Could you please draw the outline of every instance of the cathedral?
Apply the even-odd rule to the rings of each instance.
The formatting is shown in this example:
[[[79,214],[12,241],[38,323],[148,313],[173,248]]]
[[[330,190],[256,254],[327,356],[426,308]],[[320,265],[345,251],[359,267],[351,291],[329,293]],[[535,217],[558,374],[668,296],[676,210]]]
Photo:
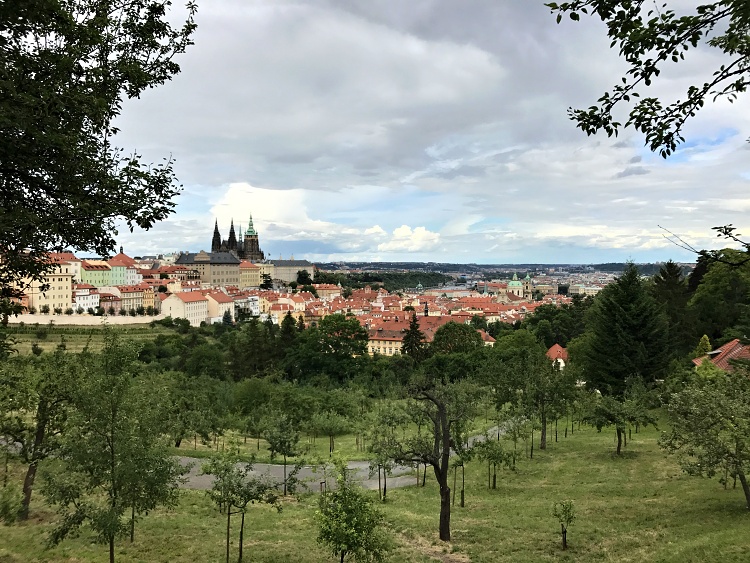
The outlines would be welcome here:
[[[257,262],[265,260],[265,256],[259,245],[258,235],[254,228],[253,223],[252,216],[250,216],[248,226],[243,236],[241,225],[239,231],[239,238],[235,232],[234,225],[232,220],[230,228],[229,235],[227,240],[222,240],[218,227],[218,221],[216,221],[211,246],[211,252],[229,252],[241,260],[247,260],[251,262]]]

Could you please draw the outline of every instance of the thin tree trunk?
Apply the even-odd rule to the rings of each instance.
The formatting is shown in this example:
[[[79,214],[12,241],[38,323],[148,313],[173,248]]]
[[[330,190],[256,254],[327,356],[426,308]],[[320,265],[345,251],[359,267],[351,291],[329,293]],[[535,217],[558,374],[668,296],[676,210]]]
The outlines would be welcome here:
[[[457,472],[457,467],[454,467],[454,481],[453,485],[454,485],[453,489],[452,504],[455,505],[455,493],[457,486],[456,488]]]
[[[540,450],[546,450],[547,442],[547,420],[546,413],[545,409],[542,409],[541,414],[541,420],[540,443]]]
[[[387,498],[387,471],[385,467],[384,466],[383,475],[383,499],[382,497],[383,502],[385,502]]]
[[[381,477],[381,466],[382,465],[378,464],[378,484],[379,500],[382,500],[382,496]]]
[[[114,536],[110,536],[109,541],[109,559],[110,563],[115,563],[115,557],[114,540]]]
[[[743,471],[738,469],[737,474],[740,480],[745,496],[748,510],[750,508],[750,487]]]
[[[25,521],[28,517],[31,497],[37,469],[37,462],[33,461],[28,467],[23,486],[23,499],[21,509],[19,513],[19,518]]]
[[[465,501],[464,503],[465,497],[465,467],[462,463],[462,486],[460,498],[460,507],[464,507],[465,505]]]
[[[533,459],[534,445],[534,434],[533,427],[531,431],[530,450],[530,454],[529,459]]]
[[[239,543],[238,550],[239,548],[238,559],[238,563],[242,563],[243,559],[243,543],[244,529],[245,511],[243,510],[241,514],[241,525],[239,537]]]
[[[451,507],[451,490],[447,485],[441,484],[440,486],[441,504],[439,526],[439,538],[443,541],[450,541],[451,537],[450,529]]]
[[[555,422],[555,441],[557,444],[558,440],[558,420],[556,417]]]
[[[427,466],[425,463],[424,468],[422,482],[422,487],[425,487],[426,483],[426,478]]]
[[[344,560],[346,552],[347,551],[343,550],[342,549],[340,559],[340,563],[344,563]]]
[[[35,429],[34,440],[31,452],[31,462],[28,467],[23,486],[23,499],[19,515],[20,520],[25,520],[28,518],[31,498],[39,461],[37,454],[41,448],[46,436],[46,428],[49,414],[47,402],[42,399],[37,406],[37,423]]]
[[[561,528],[562,540],[563,550],[567,550],[567,537],[566,539],[567,532],[566,528],[564,524],[561,524]]]
[[[227,505],[227,519],[226,542],[226,563],[229,563],[230,551],[230,527],[231,511],[231,507]]]
[[[621,455],[622,441],[622,437],[623,433],[621,428],[619,426],[616,431],[617,437],[617,452],[616,450],[617,455]]]
[[[283,466],[283,476],[284,480],[283,489],[283,496],[287,496],[287,462],[286,455],[284,455],[283,458],[284,461]]]
[[[130,533],[130,542],[132,543],[134,542],[134,538],[135,516],[135,510],[134,503],[132,507],[131,505],[131,512]]]

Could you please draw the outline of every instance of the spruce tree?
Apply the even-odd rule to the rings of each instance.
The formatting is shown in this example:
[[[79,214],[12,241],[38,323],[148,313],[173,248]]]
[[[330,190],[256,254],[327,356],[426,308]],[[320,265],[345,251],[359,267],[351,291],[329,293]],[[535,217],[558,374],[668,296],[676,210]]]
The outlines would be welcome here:
[[[587,344],[583,351],[582,365],[587,385],[609,395],[620,398],[625,391],[627,379],[640,376],[647,384],[664,376],[669,358],[666,317],[647,290],[636,266],[630,263],[618,280],[602,289],[589,313]]]
[[[402,342],[402,353],[412,358],[416,361],[420,361],[424,359],[426,355],[426,348],[425,335],[420,329],[416,313],[413,312],[410,320],[409,327],[404,334]]]

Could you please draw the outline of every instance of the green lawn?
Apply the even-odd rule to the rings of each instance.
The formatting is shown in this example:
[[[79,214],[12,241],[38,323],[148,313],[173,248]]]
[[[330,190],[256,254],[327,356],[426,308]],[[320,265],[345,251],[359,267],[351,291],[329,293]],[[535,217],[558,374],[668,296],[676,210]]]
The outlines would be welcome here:
[[[392,562],[537,562],[552,561],[589,562],[748,562],[750,555],[750,516],[740,489],[725,489],[716,481],[683,476],[673,459],[668,458],[656,447],[657,430],[634,434],[621,458],[614,457],[614,432],[597,433],[594,429],[584,429],[554,444],[546,451],[535,450],[534,459],[521,461],[516,472],[502,471],[496,490],[487,490],[486,468],[475,461],[467,466],[466,508],[454,507],[452,518],[453,541],[449,546],[437,541],[438,495],[433,476],[428,472],[427,486],[389,490],[389,501],[382,506],[398,546]],[[185,492],[177,511],[156,511],[139,522],[134,545],[123,539],[117,547],[118,562],[222,562],[225,521],[201,492]],[[245,546],[247,561],[332,561],[336,560],[315,543],[316,530],[312,518],[316,505],[314,496],[285,502],[281,514],[266,506],[254,506],[248,515]],[[87,531],[53,549],[45,550],[42,542],[55,516],[36,496],[32,521],[16,526],[0,526],[0,562],[54,561],[89,562],[106,560],[106,546],[95,544]],[[550,514],[553,501],[573,498],[578,517],[568,530],[569,551],[560,549],[559,526]],[[236,535],[233,531],[232,557],[236,562]]]

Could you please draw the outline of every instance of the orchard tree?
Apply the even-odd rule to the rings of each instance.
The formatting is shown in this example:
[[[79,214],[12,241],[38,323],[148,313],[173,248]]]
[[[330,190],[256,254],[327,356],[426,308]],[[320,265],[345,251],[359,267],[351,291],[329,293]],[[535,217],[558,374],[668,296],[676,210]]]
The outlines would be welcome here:
[[[59,349],[53,353],[31,358],[17,358],[0,364],[0,438],[5,444],[17,444],[19,457],[27,467],[23,485],[23,499],[19,516],[23,519],[28,518],[31,499],[39,464],[59,451],[61,436],[67,428],[68,413],[72,399],[76,395],[81,373],[79,359]]]
[[[59,543],[86,522],[99,540],[109,544],[109,563],[115,562],[115,540],[132,528],[137,512],[150,510],[159,505],[174,505],[182,471],[178,460],[170,455],[167,441],[163,433],[167,408],[165,401],[166,391],[154,390],[154,383],[137,376],[140,371],[137,365],[138,349],[134,343],[122,340],[118,333],[108,329],[104,336],[104,346],[100,354],[80,359],[85,375],[76,390],[68,423],[57,458],[59,462],[50,468],[43,490],[48,502],[57,506],[60,519],[50,538],[53,544]]]
[[[383,528],[384,516],[360,488],[351,481],[344,463],[337,466],[337,485],[334,490],[323,493],[319,500],[319,508],[314,515],[319,527],[318,542],[326,546],[343,563],[348,556],[359,562],[383,562],[391,548],[391,543]]]
[[[597,17],[605,23],[612,47],[617,46],[620,55],[629,67],[624,77],[588,109],[569,109],[569,115],[583,131],[590,135],[602,130],[610,136],[617,135],[621,127],[633,127],[645,135],[646,143],[652,151],[657,151],[666,159],[684,139],[682,132],[685,122],[703,107],[706,98],[735,100],[740,93],[744,93],[750,81],[750,43],[748,39],[748,8],[745,0],[720,0],[708,1],[686,9],[683,3],[667,0],[652,3],[641,0],[574,0],[546,4],[557,16],[558,24],[567,13],[573,21],[579,20],[581,14]],[[722,63],[702,85],[692,85],[687,88],[684,98],[669,102],[647,95],[647,89],[670,63],[677,63],[707,48],[722,53]],[[613,115],[617,106],[629,106],[629,114],[624,126]]]
[[[739,478],[748,508],[750,510],[750,486],[746,477],[750,471],[750,374],[745,368],[729,373],[716,374],[713,378],[695,377],[682,391],[672,395],[668,407],[672,429],[661,436],[660,445],[668,452],[676,455],[683,470],[690,475],[712,477],[719,471],[727,470]]]
[[[263,438],[268,442],[268,447],[272,461],[277,455],[281,455],[283,460],[283,495],[286,496],[288,489],[288,479],[287,472],[288,458],[298,455],[299,433],[292,420],[285,414],[277,412],[269,416],[265,425]]]
[[[413,409],[415,414],[419,413],[428,422],[425,434],[405,438],[398,446],[395,461],[403,463],[422,463],[432,467],[439,487],[440,501],[439,536],[442,541],[450,541],[451,491],[449,484],[449,474],[451,466],[451,453],[453,449],[460,448],[464,441],[463,433],[468,423],[475,416],[476,406],[483,391],[467,377],[466,367],[459,362],[443,362],[444,356],[431,357],[414,376],[409,385],[409,394],[414,400]]]
[[[180,71],[174,56],[186,51],[195,28],[195,4],[188,2],[182,17],[170,12],[169,3],[155,0],[51,0],[43,2],[3,2],[0,6],[0,110],[0,242],[4,260],[0,263],[0,297],[7,297],[30,280],[44,282],[44,274],[56,266],[47,260],[47,252],[71,247],[106,255],[115,247],[116,222],[122,220],[130,230],[136,227],[147,229],[170,214],[174,207],[173,197],[179,192],[171,157],[155,166],[144,163],[137,153],[126,154],[112,144],[124,100],[138,97],[145,90],[162,84]]]

